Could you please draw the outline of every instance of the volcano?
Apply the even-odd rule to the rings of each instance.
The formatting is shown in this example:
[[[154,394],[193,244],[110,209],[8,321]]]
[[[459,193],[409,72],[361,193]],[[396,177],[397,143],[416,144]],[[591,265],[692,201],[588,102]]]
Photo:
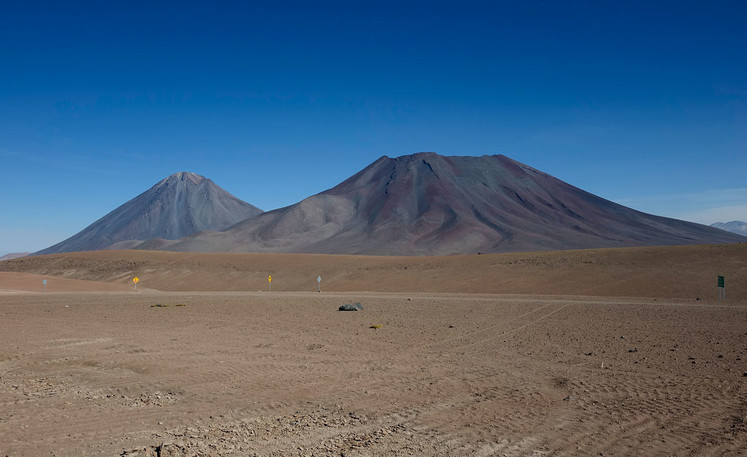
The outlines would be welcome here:
[[[109,249],[124,249],[139,245],[146,239],[154,249],[167,240],[175,240],[201,231],[212,230],[222,230],[263,211],[235,197],[215,184],[212,180],[196,174],[187,172],[180,172],[167,177],[143,193],[112,211],[77,234],[35,254],[42,254]]]
[[[437,255],[638,246],[747,242],[747,238],[703,225],[643,213],[588,193],[540,171],[502,155],[475,157],[447,157],[432,153],[419,153],[395,158],[383,156],[353,176],[332,188],[293,205],[257,215],[219,232],[196,234],[177,241],[159,245],[160,249],[179,251],[324,253],[335,254],[408,255]]]

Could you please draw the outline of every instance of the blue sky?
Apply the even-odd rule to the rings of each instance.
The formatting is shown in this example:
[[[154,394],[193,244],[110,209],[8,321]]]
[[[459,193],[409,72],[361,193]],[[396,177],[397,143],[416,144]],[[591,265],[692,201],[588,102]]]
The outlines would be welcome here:
[[[69,237],[173,172],[191,171],[208,177],[233,194],[265,210],[286,206],[337,184],[380,157],[431,151],[446,155],[504,154],[595,194],[646,212],[705,223],[747,218],[747,3],[740,1],[688,2],[483,1],[153,2],[30,2],[0,3],[0,253],[38,250]]]

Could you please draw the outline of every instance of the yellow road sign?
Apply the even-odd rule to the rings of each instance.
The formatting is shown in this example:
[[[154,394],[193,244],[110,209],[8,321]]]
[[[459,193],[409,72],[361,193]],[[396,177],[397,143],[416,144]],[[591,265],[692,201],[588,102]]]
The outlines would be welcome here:
[[[133,281],[136,285],[139,281],[139,278],[138,277],[134,277],[133,280]]]

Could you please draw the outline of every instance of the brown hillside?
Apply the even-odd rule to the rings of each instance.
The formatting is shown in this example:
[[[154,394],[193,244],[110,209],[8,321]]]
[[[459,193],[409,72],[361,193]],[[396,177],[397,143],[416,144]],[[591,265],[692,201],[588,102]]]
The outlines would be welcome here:
[[[187,253],[143,251],[103,251],[72,253],[22,258],[0,263],[0,271],[12,271],[72,279],[109,282],[121,286],[130,285],[134,276],[141,278],[138,288],[168,291],[268,291],[268,275],[273,277],[272,292],[295,291],[316,291],[318,276],[322,276],[322,292],[345,292],[349,291],[569,295],[666,297],[711,299],[717,297],[717,275],[725,276],[729,299],[747,299],[747,244],[693,246],[629,248],[435,257],[399,257],[330,255]]]

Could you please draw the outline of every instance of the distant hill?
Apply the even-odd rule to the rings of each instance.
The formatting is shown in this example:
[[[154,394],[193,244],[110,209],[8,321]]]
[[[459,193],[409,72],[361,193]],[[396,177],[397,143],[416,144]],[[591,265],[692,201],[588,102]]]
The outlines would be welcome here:
[[[119,207],[70,238],[37,253],[43,254],[131,247],[150,239],[174,240],[205,230],[221,230],[263,211],[233,196],[205,177],[190,172],[180,172],[167,177],[145,192]],[[159,242],[152,240],[149,245],[156,247]]]
[[[13,259],[23,257],[30,255],[30,253],[10,253],[0,257],[0,261],[10,260]]]
[[[743,236],[747,236],[747,222],[739,221],[732,221],[727,223],[717,222],[710,226],[713,227],[730,232],[738,234]]]
[[[210,252],[270,252],[404,255],[429,255],[577,249],[611,247],[729,243],[747,240],[743,237],[703,225],[646,214],[609,201],[572,186],[549,175],[502,155],[475,157],[445,157],[431,152],[392,158],[384,156],[337,186],[290,206],[261,214],[239,223],[221,232],[201,233],[168,243],[157,242],[158,249]]]

